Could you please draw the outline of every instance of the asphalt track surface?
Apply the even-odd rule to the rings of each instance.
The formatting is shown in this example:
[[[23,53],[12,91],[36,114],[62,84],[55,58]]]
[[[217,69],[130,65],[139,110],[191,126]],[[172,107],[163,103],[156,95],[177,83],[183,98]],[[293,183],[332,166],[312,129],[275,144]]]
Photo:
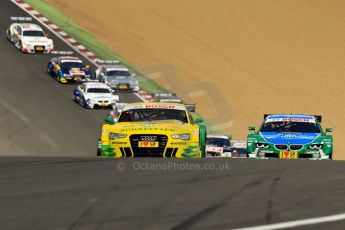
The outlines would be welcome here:
[[[339,161],[299,161],[283,160],[209,159],[198,160],[132,159],[113,160],[85,158],[10,158],[2,157],[0,162],[0,229],[228,229],[244,227],[344,213],[345,208],[344,193],[345,188],[344,163]],[[345,221],[308,226],[300,229],[344,229]],[[207,164],[211,170],[196,170]],[[161,165],[170,163],[171,167],[167,170]]]
[[[98,159],[94,157],[101,122],[107,112],[86,110],[72,102],[71,97],[73,86],[60,85],[46,74],[45,70],[49,56],[39,55],[23,55],[10,44],[2,33],[0,37],[0,123],[0,137],[1,155],[9,155],[0,157],[0,229],[225,229],[240,228],[345,213],[344,193],[345,189],[345,166],[343,161],[270,160],[220,159],[183,160],[151,159],[122,159],[116,160]],[[10,23],[9,16],[26,16],[15,5],[6,1],[0,1],[0,31],[4,31]],[[306,226],[295,229],[345,229],[345,221]],[[63,43],[51,35],[58,49],[69,50]],[[123,94],[122,99],[129,101],[138,100],[133,94]]]

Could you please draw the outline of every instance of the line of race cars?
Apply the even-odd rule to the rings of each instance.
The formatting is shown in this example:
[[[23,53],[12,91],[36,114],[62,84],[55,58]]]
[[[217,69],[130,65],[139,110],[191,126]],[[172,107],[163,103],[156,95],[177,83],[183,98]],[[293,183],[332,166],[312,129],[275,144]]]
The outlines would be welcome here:
[[[53,57],[48,61],[47,70],[48,74],[62,84],[73,82],[80,83],[73,92],[73,100],[85,108],[93,109],[98,108],[108,108],[112,110],[106,118],[103,125],[97,149],[97,156],[104,157],[133,157],[140,156],[163,157],[244,157],[259,159],[281,158],[286,159],[332,159],[333,149],[333,136],[328,133],[333,131],[329,127],[324,131],[321,127],[321,116],[287,114],[265,115],[264,120],[258,131],[253,126],[248,129],[254,133],[248,134],[246,142],[232,142],[230,137],[223,135],[213,135],[207,134],[207,130],[201,118],[195,118],[195,104],[185,104],[176,94],[168,92],[152,93],[153,102],[146,102],[129,104],[120,102],[116,92],[123,91],[136,92],[140,91],[139,82],[126,66],[120,65],[119,61],[98,61],[98,67],[93,73],[89,65],[85,65],[79,57],[71,56],[74,52],[64,51],[55,51],[53,42],[39,25],[27,22],[32,18],[22,17],[12,17],[11,19],[18,22],[12,23],[6,31],[6,35],[9,41],[23,53],[50,53]]]

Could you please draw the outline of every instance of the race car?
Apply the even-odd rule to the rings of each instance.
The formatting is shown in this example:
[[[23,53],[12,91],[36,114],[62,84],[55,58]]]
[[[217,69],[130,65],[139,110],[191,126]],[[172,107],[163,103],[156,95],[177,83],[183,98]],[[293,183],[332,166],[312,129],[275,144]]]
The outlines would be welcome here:
[[[207,135],[206,146],[206,156],[211,157],[217,157],[215,156],[224,157],[230,157],[232,156],[231,151],[230,137],[223,135]]]
[[[247,146],[247,142],[245,141],[232,141],[231,150],[232,157],[241,158],[247,158],[247,151],[246,153]]]
[[[275,115],[264,115],[264,120],[259,130],[257,132],[254,127],[249,127],[249,130],[254,131],[254,133],[247,135],[247,153],[249,158],[258,158],[262,159],[273,158],[296,159],[298,158],[307,159],[332,159],[333,145],[333,136],[328,134],[328,132],[332,132],[332,128],[326,128],[325,131],[321,128],[321,116],[302,115],[284,114],[279,114]]]
[[[154,102],[169,103],[180,103],[185,105],[190,112],[195,112],[196,110],[196,105],[194,104],[187,104],[182,101],[179,97],[177,97],[176,93],[166,92],[160,92],[156,93],[151,93],[153,103]]]
[[[79,85],[73,92],[73,100],[78,103],[85,108],[91,108],[89,109],[100,108],[115,108],[115,104],[120,101],[119,100],[119,96],[113,94],[111,88],[107,85],[103,83],[95,82],[87,82],[89,83],[84,83]]]
[[[59,82],[63,84],[65,84],[69,82],[83,82],[88,81],[91,77],[92,79],[92,72],[90,69],[90,65],[85,65],[81,59],[77,57],[71,56],[55,56],[57,57],[52,57],[48,63],[47,68],[47,72],[52,76]],[[53,54],[57,54],[60,52],[53,52]]]
[[[99,81],[109,85],[113,89],[116,91],[125,91],[138,92],[140,88],[139,89],[139,84],[137,79],[134,77],[135,75],[130,73],[129,69],[126,67],[121,65],[111,64],[106,64],[99,66],[99,67],[95,72],[95,79]]]
[[[38,25],[25,22],[23,23],[17,22],[12,23],[6,31],[6,35],[9,41],[15,45],[21,52],[26,53],[42,53],[47,54],[54,50],[53,40],[48,38],[43,29]],[[31,18],[21,17],[13,17],[10,19],[17,21],[31,21]]]
[[[101,137],[98,146],[97,155],[103,157],[162,157],[174,157],[179,158],[190,157],[197,158],[205,156],[206,127],[201,124],[202,118],[197,118],[194,120],[185,105],[174,103],[165,103],[144,102],[140,103],[127,104],[117,119],[109,116],[105,119],[106,123],[102,125]]]

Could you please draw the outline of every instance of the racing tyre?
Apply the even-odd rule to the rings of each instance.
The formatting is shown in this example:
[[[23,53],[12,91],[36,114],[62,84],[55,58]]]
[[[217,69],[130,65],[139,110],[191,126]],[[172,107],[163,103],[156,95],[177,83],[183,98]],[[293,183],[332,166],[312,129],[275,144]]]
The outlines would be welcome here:
[[[6,32],[6,35],[8,36],[6,36],[8,40],[12,43],[13,43],[13,42],[10,35],[9,28]]]
[[[75,94],[73,94],[73,101],[77,103],[78,102],[76,98]]]
[[[57,76],[57,80],[60,84],[64,84],[61,80],[63,76],[62,75],[61,71],[60,71]]]
[[[53,75],[52,68],[50,68],[50,62],[47,66],[47,72],[51,77]]]
[[[101,146],[101,140],[99,139],[97,143],[98,143],[97,146],[97,153],[96,153],[98,157],[101,156],[101,148],[100,150]]]
[[[18,41],[15,46],[22,52],[22,45],[21,41]]]
[[[86,109],[88,108],[84,97],[83,97],[81,101],[81,106]]]
[[[205,157],[206,153],[206,139],[207,133],[206,126],[202,125],[200,125],[199,132],[199,139],[201,151],[201,157]]]

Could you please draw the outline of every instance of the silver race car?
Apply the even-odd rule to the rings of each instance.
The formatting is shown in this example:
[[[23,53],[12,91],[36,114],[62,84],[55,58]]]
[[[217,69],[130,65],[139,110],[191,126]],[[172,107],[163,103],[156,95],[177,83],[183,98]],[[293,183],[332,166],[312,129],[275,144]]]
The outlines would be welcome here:
[[[159,92],[157,93],[151,93],[152,99],[153,102],[170,103],[168,102],[175,103],[180,103],[185,105],[190,112],[195,112],[196,110],[196,106],[197,105],[193,104],[184,103],[181,98],[180,98],[175,94],[177,93],[165,92]]]
[[[243,141],[231,141],[232,145],[231,147],[232,157],[241,158],[246,158],[247,156],[247,151],[246,153],[247,146],[247,142]]]
[[[154,102],[169,102],[178,103],[182,103],[182,100],[178,97],[177,97],[176,93],[165,92],[161,92],[159,93],[152,93],[151,95],[153,99]]]
[[[17,22],[11,24],[7,30],[6,35],[9,41],[15,45],[21,52],[26,53],[49,53],[53,51],[54,47],[53,40],[48,38],[43,29],[38,25],[27,22],[32,20],[30,17],[11,17],[12,20]]]
[[[110,62],[105,62],[106,64],[101,65],[95,72],[95,79],[108,85],[114,90],[117,92],[120,91],[125,91],[138,92],[140,88],[139,89],[139,84],[137,79],[133,76],[136,76],[130,72],[128,68],[122,65],[116,64],[116,61],[112,64],[107,64]]]

